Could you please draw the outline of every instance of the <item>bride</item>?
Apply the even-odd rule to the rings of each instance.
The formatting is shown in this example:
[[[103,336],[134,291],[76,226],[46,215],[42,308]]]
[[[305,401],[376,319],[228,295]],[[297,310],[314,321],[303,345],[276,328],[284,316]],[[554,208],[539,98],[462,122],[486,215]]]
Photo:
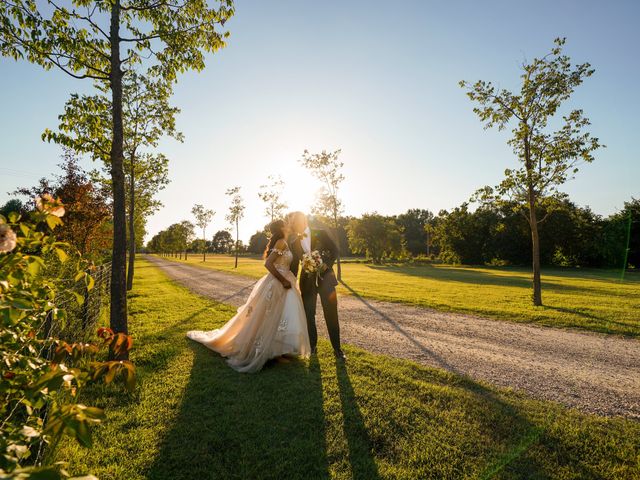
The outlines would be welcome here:
[[[281,219],[270,224],[271,238],[265,252],[265,267],[269,272],[257,282],[246,303],[238,309],[237,314],[221,328],[211,331],[188,331],[187,337],[202,344],[224,356],[231,367],[240,372],[258,372],[267,360],[287,354],[308,356],[311,351],[302,299],[296,284],[296,278],[289,268],[293,255],[285,240],[289,228]]]

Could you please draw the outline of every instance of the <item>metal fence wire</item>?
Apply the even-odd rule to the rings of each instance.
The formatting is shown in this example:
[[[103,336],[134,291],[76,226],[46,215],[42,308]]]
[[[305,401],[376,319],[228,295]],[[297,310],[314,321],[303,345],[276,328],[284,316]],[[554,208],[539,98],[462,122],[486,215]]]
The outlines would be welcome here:
[[[56,308],[66,312],[65,320],[61,322],[53,321],[50,315],[42,325],[38,334],[42,334],[44,338],[56,338],[70,343],[79,342],[85,343],[95,341],[97,329],[102,317],[108,313],[111,272],[111,262],[96,267],[88,272],[94,279],[94,285],[91,291],[71,279],[65,279],[60,281],[58,294],[56,298]],[[38,446],[34,461],[35,465],[40,466],[45,459],[46,443],[41,441]],[[38,354],[42,357],[51,358],[53,350],[44,345]],[[44,423],[46,423],[48,411],[46,407],[39,413]],[[78,303],[77,294],[84,298],[82,304]]]

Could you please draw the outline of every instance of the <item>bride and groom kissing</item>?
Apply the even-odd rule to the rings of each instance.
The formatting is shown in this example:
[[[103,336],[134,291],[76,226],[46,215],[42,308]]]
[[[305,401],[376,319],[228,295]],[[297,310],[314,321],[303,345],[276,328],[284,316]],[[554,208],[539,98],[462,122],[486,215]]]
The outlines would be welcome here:
[[[284,220],[276,220],[270,224],[271,237],[265,252],[265,267],[268,272],[255,285],[246,303],[239,308],[236,315],[221,328],[210,331],[188,331],[187,337],[202,344],[224,356],[231,367],[240,372],[258,372],[269,359],[292,355],[306,357],[316,352],[317,339],[316,314],[317,299],[319,295],[330,340],[337,360],[343,362],[347,359],[341,349],[336,290],[338,284],[332,267],[338,255],[338,248],[325,229],[310,229],[305,213],[292,211]]]

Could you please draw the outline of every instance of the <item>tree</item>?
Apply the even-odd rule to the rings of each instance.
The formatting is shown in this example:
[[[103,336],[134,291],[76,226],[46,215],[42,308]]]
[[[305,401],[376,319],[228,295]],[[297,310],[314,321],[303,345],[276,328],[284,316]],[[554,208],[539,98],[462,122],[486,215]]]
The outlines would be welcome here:
[[[216,232],[213,238],[212,243],[213,251],[216,253],[230,253],[232,250],[234,244],[233,239],[229,231],[225,230],[221,230]]]
[[[413,255],[425,254],[429,255],[429,228],[434,218],[433,213],[428,210],[420,209],[410,209],[405,213],[397,216],[396,220],[401,229],[407,250]]]
[[[128,331],[126,293],[126,217],[124,163],[123,78],[126,72],[142,65],[151,65],[148,70],[170,81],[175,81],[177,74],[188,69],[200,70],[204,68],[204,52],[213,52],[223,47],[226,35],[216,31],[216,25],[223,25],[233,14],[232,0],[222,0],[217,9],[209,7],[205,0],[177,0],[170,2],[159,2],[154,0],[93,2],[73,0],[68,8],[49,1],[46,6],[35,0],[0,0],[0,54],[17,59],[26,59],[47,69],[56,67],[74,78],[93,80],[105,86],[111,93],[111,114],[110,169],[113,199],[113,238],[110,324],[115,333]],[[123,59],[122,46],[126,48]]]
[[[269,242],[269,237],[262,231],[258,231],[253,235],[251,236],[248,247],[248,251],[255,254],[262,254],[265,250]]]
[[[343,210],[342,203],[339,198],[338,194],[340,185],[344,180],[341,170],[344,164],[338,160],[341,150],[339,149],[333,152],[329,152],[323,151],[318,154],[312,154],[305,150],[300,163],[306,168],[323,184],[311,212],[328,220],[334,231],[334,236],[337,240],[337,231],[340,226],[340,216]],[[337,277],[340,282],[341,279],[341,260],[340,255],[336,258],[337,266]],[[340,251],[343,247],[336,241]]]
[[[172,83],[164,79],[143,76],[134,71],[130,71],[122,78],[124,150],[124,162],[125,182],[127,186],[126,203],[128,222],[127,234],[129,255],[129,263],[127,271],[127,290],[131,290],[134,276],[137,230],[144,229],[146,218],[157,210],[162,204],[153,197],[168,184],[168,160],[164,155],[151,153],[149,149],[155,148],[160,138],[166,135],[182,141],[184,136],[175,129],[175,117],[180,110],[169,105],[169,99],[172,93]],[[95,86],[100,93],[95,95],[72,95],[65,105],[64,112],[59,118],[59,131],[44,130],[43,139],[61,144],[79,153],[87,153],[95,160],[101,160],[106,174],[104,178],[96,171],[94,175],[95,179],[111,187],[111,181],[107,178],[110,165],[110,140],[112,136],[110,118],[112,106],[105,87],[98,82]]]
[[[0,215],[7,217],[10,212],[16,212],[24,216],[27,210],[25,205],[20,199],[14,198],[7,201],[0,209]]]
[[[196,225],[202,230],[203,250],[202,248],[203,256],[203,262],[206,262],[206,229],[209,224],[212,220],[215,213],[214,211],[209,209],[205,209],[203,205],[195,204],[192,209],[191,212],[196,219]]]
[[[392,218],[383,216],[374,212],[369,214],[365,214],[360,218],[354,218],[350,220],[348,227],[348,234],[352,250],[356,253],[363,253],[376,264],[380,264],[385,256],[399,255],[402,251],[402,237],[399,228]]]
[[[240,247],[239,232],[239,222],[244,216],[245,207],[240,193],[240,187],[236,186],[228,189],[225,194],[230,197],[231,201],[229,212],[226,217],[226,220],[235,226],[236,233],[235,252],[235,264],[234,268],[237,268],[238,262],[238,255]]]
[[[523,65],[520,94],[515,94],[505,89],[496,88],[491,82],[479,81],[473,84],[463,81],[459,84],[467,90],[468,97],[479,105],[474,111],[487,128],[496,127],[501,131],[513,122],[512,136],[508,143],[513,149],[520,164],[517,169],[505,169],[505,178],[496,188],[486,187],[479,191],[475,198],[485,202],[514,201],[518,211],[526,217],[531,231],[533,279],[533,305],[542,306],[540,261],[539,226],[547,217],[538,218],[538,211],[541,206],[550,206],[564,197],[557,189],[577,172],[581,162],[591,163],[594,159],[592,152],[601,147],[599,140],[583,130],[591,123],[579,108],[562,117],[563,126],[555,132],[549,132],[547,127],[564,101],[569,99],[576,87],[595,72],[588,63],[572,66],[570,58],[561,52],[566,39],[555,39],[555,45],[550,54]]]
[[[268,179],[270,183],[260,186],[260,190],[258,194],[259,198],[265,203],[265,214],[270,220],[270,222],[283,217],[284,211],[287,207],[287,204],[282,200],[282,196],[284,187],[284,182],[279,176],[275,177],[270,175]]]
[[[15,193],[31,199],[49,194],[60,199],[65,206],[66,212],[66,220],[56,231],[58,240],[71,244],[86,258],[96,261],[100,261],[106,257],[111,246],[112,233],[110,200],[107,192],[92,182],[87,173],[78,164],[77,159],[68,149],[63,156],[63,161],[59,166],[62,170],[62,174],[56,176],[54,180],[42,178],[36,186],[27,188],[20,188]]]

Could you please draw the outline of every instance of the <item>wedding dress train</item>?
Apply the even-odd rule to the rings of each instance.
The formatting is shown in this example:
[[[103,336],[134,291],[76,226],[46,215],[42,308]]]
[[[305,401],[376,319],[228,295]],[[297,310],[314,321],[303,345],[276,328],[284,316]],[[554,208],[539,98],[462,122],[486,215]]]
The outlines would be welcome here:
[[[231,367],[240,372],[255,372],[260,370],[267,360],[286,354],[305,356],[310,355],[310,346],[304,309],[300,293],[296,284],[296,278],[290,270],[290,266],[293,256],[289,248],[282,251],[277,251],[279,255],[274,264],[276,268],[285,278],[291,282],[292,288],[286,290],[277,278],[269,273],[259,280],[252,291],[246,303],[239,308],[236,315],[221,328],[211,331],[188,331],[187,337],[202,344],[224,356]]]

